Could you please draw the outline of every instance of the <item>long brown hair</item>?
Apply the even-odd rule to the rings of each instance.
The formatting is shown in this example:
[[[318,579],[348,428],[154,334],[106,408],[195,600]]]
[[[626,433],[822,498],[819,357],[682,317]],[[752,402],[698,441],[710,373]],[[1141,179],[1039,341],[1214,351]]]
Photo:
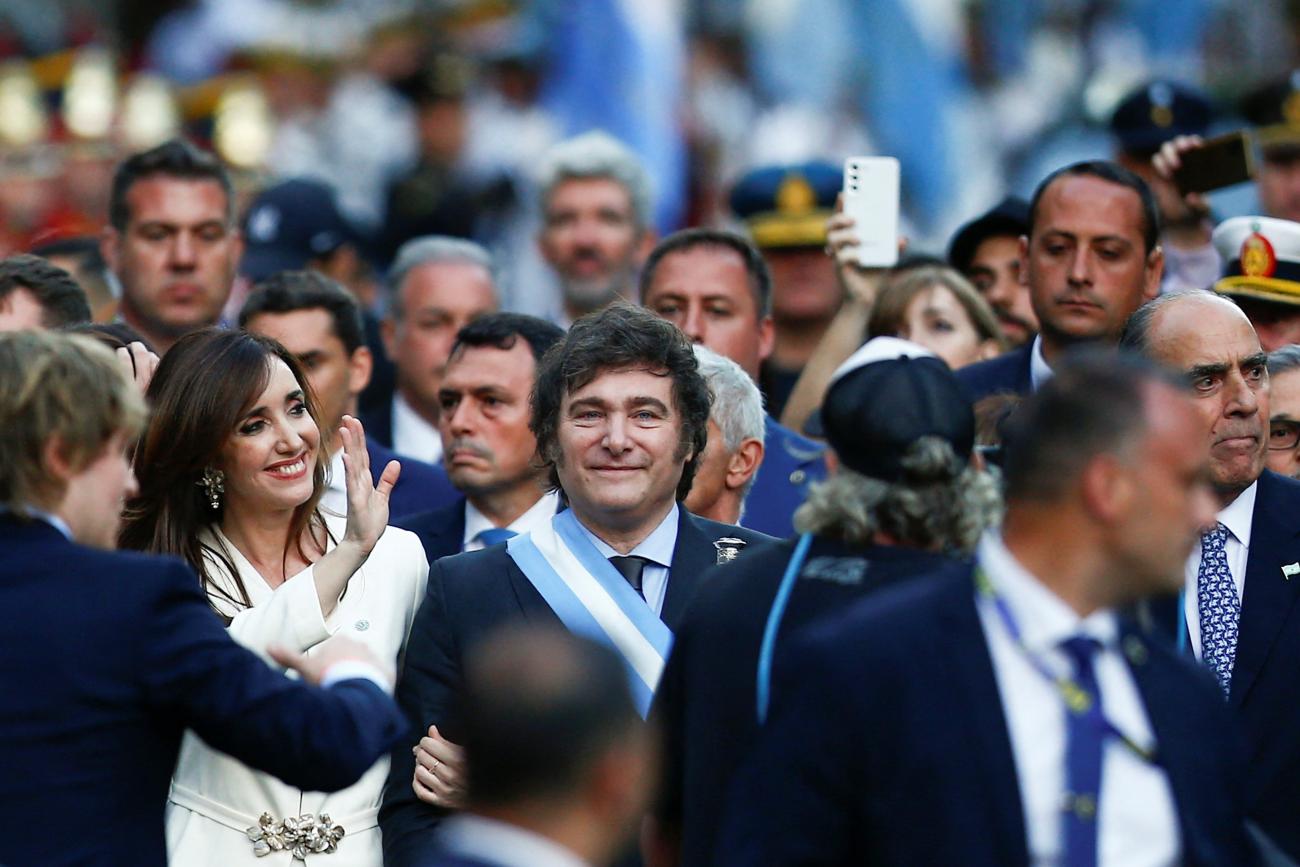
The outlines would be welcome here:
[[[226,507],[224,501],[213,511],[199,482],[206,468],[218,466],[222,448],[269,382],[271,359],[278,358],[291,370],[304,395],[304,401],[311,418],[320,426],[315,398],[297,361],[282,345],[271,339],[241,331],[206,329],[183,336],[161,361],[146,393],[153,415],[137,447],[134,465],[140,492],[127,505],[119,543],[123,548],[182,556],[197,573],[208,598],[220,597],[246,609],[252,603],[236,568],[226,553],[200,542],[202,528],[219,523]],[[293,541],[304,560],[303,537],[309,532],[324,545],[327,531],[316,507],[325,490],[326,457],[322,435],[314,469],[312,497],[295,509],[285,543],[285,558]],[[212,556],[233,580],[238,599],[214,583],[204,555]]]

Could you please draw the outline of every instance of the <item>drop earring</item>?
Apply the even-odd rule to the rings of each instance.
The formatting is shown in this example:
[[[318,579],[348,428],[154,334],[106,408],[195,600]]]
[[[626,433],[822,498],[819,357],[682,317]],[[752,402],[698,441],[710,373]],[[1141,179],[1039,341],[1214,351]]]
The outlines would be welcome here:
[[[220,470],[208,466],[204,471],[202,476],[196,484],[203,489],[211,509],[215,511],[220,508],[221,495],[224,491],[224,473]]]

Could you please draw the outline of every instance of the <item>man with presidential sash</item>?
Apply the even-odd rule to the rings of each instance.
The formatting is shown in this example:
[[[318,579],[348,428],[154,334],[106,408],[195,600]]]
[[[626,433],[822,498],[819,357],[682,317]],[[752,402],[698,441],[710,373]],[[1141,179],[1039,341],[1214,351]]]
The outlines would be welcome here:
[[[753,555],[772,540],[763,534],[698,518],[681,508],[706,441],[711,398],[688,340],[677,328],[644,310],[620,304],[580,319],[539,365],[531,425],[552,487],[561,492],[568,506],[547,526],[479,551],[441,559],[432,568],[427,597],[414,622],[397,696],[413,728],[411,743],[396,749],[381,815],[387,866],[415,864],[439,821],[458,804],[464,774],[454,702],[461,685],[461,661],[467,649],[497,626],[512,621],[555,624],[613,647],[627,662],[629,679],[642,713],[648,708],[678,621],[701,573],[719,562]]]

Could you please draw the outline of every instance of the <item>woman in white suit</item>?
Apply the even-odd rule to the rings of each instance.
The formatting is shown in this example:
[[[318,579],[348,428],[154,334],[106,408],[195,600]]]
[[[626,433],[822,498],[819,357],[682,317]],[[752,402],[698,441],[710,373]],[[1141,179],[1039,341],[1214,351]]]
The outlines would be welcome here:
[[[135,456],[140,492],[128,505],[122,546],[181,556],[196,570],[212,606],[236,639],[262,655],[272,643],[310,654],[313,647],[339,631],[368,644],[381,657],[398,662],[416,609],[424,595],[428,569],[421,545],[412,533],[387,526],[388,495],[401,469],[395,461],[386,467],[377,486],[372,485],[361,424],[347,416],[341,429],[348,496],[347,518],[319,511],[327,467],[310,387],[293,357],[276,342],[243,332],[208,330],[183,337],[162,360],[148,391],[154,414]],[[288,867],[296,856],[324,867],[380,867],[382,860],[377,814],[388,761],[377,762],[353,787],[331,794],[302,791],[248,768],[186,733],[165,814],[169,861],[181,865]]]

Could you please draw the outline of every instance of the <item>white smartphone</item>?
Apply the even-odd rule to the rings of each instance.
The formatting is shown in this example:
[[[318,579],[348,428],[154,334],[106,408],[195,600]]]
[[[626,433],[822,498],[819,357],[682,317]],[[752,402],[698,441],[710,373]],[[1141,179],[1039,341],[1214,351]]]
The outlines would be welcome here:
[[[858,262],[863,268],[893,267],[898,261],[898,233],[900,182],[900,168],[898,160],[892,157],[859,156],[847,159],[844,166],[843,199],[844,212],[853,217],[858,238]]]

